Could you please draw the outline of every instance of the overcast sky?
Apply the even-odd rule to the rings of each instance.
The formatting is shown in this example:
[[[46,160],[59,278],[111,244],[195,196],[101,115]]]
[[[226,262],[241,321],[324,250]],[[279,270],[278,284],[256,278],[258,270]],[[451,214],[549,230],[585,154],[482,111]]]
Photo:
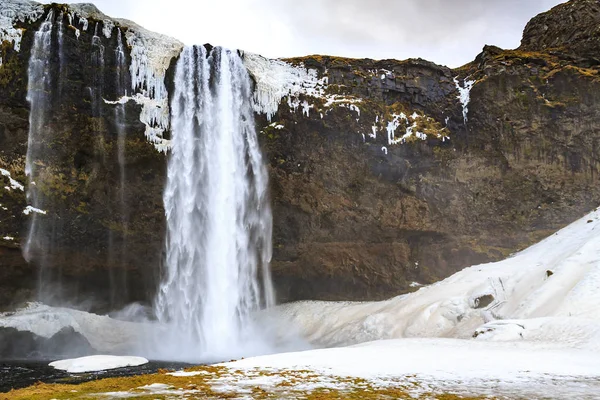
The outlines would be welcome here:
[[[378,59],[389,58],[402,59],[419,57],[455,68],[473,60],[486,43],[505,48],[516,48],[519,44],[523,28],[530,18],[564,1],[560,0],[166,0],[91,0],[101,11],[110,16],[130,19],[151,30],[172,36],[189,45],[208,43],[255,52],[272,58],[319,54]]]

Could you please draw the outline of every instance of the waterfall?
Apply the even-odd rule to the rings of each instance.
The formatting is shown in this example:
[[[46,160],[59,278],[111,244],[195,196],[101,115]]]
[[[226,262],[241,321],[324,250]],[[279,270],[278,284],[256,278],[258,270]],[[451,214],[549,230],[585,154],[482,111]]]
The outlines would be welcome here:
[[[64,18],[64,13],[61,11],[57,19],[58,50],[59,56],[59,83],[58,92],[59,96],[63,96],[63,79],[65,66],[64,43],[64,26],[63,22]]]
[[[129,213],[125,196],[126,173],[125,168],[126,155],[125,150],[126,131],[125,126],[125,104],[118,102],[114,110],[114,117],[117,136],[117,158],[119,169],[118,201],[119,207],[119,222],[122,227],[123,231],[122,237],[118,252],[115,251],[114,244],[113,232],[109,232],[109,241],[110,273],[109,277],[110,283],[110,301],[112,306],[121,305],[127,298],[127,280],[126,263],[125,259],[127,250],[127,244],[126,239],[129,220]],[[121,29],[117,27],[117,46],[114,53],[116,70],[115,77],[115,87],[117,98],[128,95],[127,90],[128,84],[126,78],[128,69],[122,37]],[[118,265],[118,269],[113,268]],[[114,259],[118,256],[118,260]]]
[[[220,360],[268,351],[261,344],[260,335],[252,323],[251,312],[274,303],[270,273],[272,218],[267,191],[268,175],[258,144],[251,102],[251,82],[241,59],[236,52],[215,47],[208,55],[204,47],[185,47],[176,66],[174,91],[171,104],[172,150],[168,163],[168,172],[164,200],[167,222],[166,265],[155,303],[155,312],[160,322],[167,325],[169,338],[161,337],[162,346],[170,345],[169,356],[185,360]]]
[[[44,161],[47,148],[48,137],[51,132],[48,126],[49,112],[51,101],[50,95],[52,84],[51,79],[52,37],[54,14],[50,11],[34,37],[28,68],[28,85],[27,100],[30,104],[28,146],[26,155],[25,172],[28,178],[27,197],[28,204],[35,211],[29,214],[29,222],[28,233],[23,246],[23,254],[26,260],[30,262],[35,259],[39,267],[38,286],[38,298],[46,301],[52,294],[52,290],[47,283],[54,279],[48,261],[52,252],[55,232],[52,215],[46,215],[47,202],[43,192],[40,188],[46,174]]]
[[[94,117],[99,117],[101,114],[101,109],[103,102],[102,98],[104,86],[104,65],[105,67],[104,53],[105,49],[101,42],[100,38],[98,35],[98,22],[96,22],[94,32],[92,39],[92,64],[95,68],[94,71],[94,81],[92,85],[89,89],[92,97],[92,113]]]
[[[124,125],[125,121],[125,105],[119,102],[115,108],[115,119],[117,128],[118,138],[117,142],[118,146],[118,158],[120,177],[119,194],[123,219],[125,219],[124,215],[126,215],[124,194],[125,176],[125,142],[126,134]],[[125,74],[128,68],[126,60],[122,39],[121,29],[117,29],[117,47],[115,50],[116,72],[116,88],[118,97],[127,95],[127,84],[125,80]]]

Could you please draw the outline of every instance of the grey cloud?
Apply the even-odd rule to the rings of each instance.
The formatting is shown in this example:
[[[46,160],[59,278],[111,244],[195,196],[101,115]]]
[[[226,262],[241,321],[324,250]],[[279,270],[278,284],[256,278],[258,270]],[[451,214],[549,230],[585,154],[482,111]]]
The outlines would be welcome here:
[[[216,44],[240,47],[272,57],[290,57],[316,53],[361,58],[365,57],[378,59],[419,57],[454,67],[472,61],[486,43],[508,48],[518,46],[524,26],[529,19],[565,0],[228,0],[227,14],[222,23],[211,27],[210,31],[190,28],[185,21],[176,20],[168,11],[184,9],[188,12],[214,12],[221,9],[214,0],[201,0],[195,3],[188,0],[173,0],[167,11],[159,0],[91,0],[109,15],[129,18],[150,28],[180,39],[189,44],[212,41]],[[278,32],[268,27],[286,31],[276,38],[272,36]],[[223,33],[237,31],[234,38]]]
[[[544,11],[561,2],[560,0],[302,0],[280,0],[267,2],[304,42],[316,44],[331,53],[343,53],[356,55],[353,49],[366,50],[370,53],[362,56],[378,58],[404,54],[403,49],[420,49],[422,54],[445,53],[444,48],[476,52],[468,57],[465,53],[453,58],[448,55],[433,61],[451,63],[470,61],[484,44],[509,45],[518,45],[522,30],[529,19],[538,13]]]

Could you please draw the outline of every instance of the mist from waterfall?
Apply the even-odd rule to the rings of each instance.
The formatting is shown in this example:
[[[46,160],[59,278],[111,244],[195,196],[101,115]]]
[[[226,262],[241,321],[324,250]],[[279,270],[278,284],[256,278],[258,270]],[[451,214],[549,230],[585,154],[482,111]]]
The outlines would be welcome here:
[[[30,210],[28,232],[23,245],[23,254],[26,260],[30,262],[35,259],[39,269],[38,278],[38,292],[37,296],[39,300],[46,301],[53,296],[56,289],[60,289],[60,271],[57,277],[48,264],[54,249],[54,239],[57,228],[54,216],[46,210],[47,202],[43,192],[37,183],[44,181],[46,173],[44,160],[47,148],[45,143],[52,132],[48,125],[51,100],[51,64],[53,47],[52,34],[53,30],[54,14],[51,10],[35,35],[30,57],[28,71],[28,85],[27,100],[30,104],[28,146],[26,155],[25,172],[28,178],[27,194],[27,200]],[[53,289],[46,283],[54,281]]]
[[[163,279],[158,291],[154,308],[159,321],[167,327],[159,343],[168,358],[192,361],[222,360],[269,351],[252,319],[252,312],[275,303],[269,267],[271,255],[272,216],[268,196],[268,175],[257,140],[251,100],[252,92],[250,78],[238,53],[217,47],[209,52],[202,46],[184,48],[176,67],[175,86],[171,104],[172,148],[168,164],[168,174],[164,200],[167,222],[166,258]]]

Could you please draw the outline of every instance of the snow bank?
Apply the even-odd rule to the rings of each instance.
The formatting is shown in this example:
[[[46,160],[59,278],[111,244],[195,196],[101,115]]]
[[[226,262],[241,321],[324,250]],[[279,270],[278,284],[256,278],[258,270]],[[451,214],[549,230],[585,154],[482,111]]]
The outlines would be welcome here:
[[[126,367],[139,366],[148,363],[147,359],[140,357],[124,356],[96,355],[72,359],[61,360],[49,363],[49,365],[57,369],[65,371],[69,373],[80,373],[100,371]]]
[[[0,327],[11,328],[32,333],[40,337],[49,338],[65,328],[71,328],[85,337],[96,351],[104,353],[125,354],[137,348],[141,341],[144,327],[142,324],[116,320],[108,317],[66,308],[52,307],[38,303],[29,303],[27,307],[14,312],[0,313]]]
[[[344,303],[308,301],[282,305],[261,316],[272,321],[279,336],[284,337],[292,326],[313,344],[326,347],[341,346],[382,339],[428,337],[472,338],[478,328],[500,331],[516,340],[527,340],[559,342],[564,345],[598,349],[600,341],[597,334],[600,323],[600,212],[596,210],[541,242],[503,261],[469,267],[438,283],[422,288],[416,292],[380,302]],[[484,324],[504,320],[514,320],[513,324],[522,324],[522,335],[507,334],[508,325],[503,326],[498,323],[485,326]],[[494,337],[491,333],[478,338],[482,340]],[[574,342],[573,337],[584,338]]]
[[[379,341],[351,347],[279,354],[245,359],[223,365],[235,370],[252,371],[257,368],[269,371],[310,371],[325,376],[355,377],[365,379],[377,386],[398,386],[423,392],[451,391],[465,394],[501,396],[506,395],[510,398],[594,398],[600,388],[600,359],[597,354],[581,350],[556,349],[545,344],[523,343],[517,345],[506,343],[489,343],[452,339],[400,339],[396,340]]]

